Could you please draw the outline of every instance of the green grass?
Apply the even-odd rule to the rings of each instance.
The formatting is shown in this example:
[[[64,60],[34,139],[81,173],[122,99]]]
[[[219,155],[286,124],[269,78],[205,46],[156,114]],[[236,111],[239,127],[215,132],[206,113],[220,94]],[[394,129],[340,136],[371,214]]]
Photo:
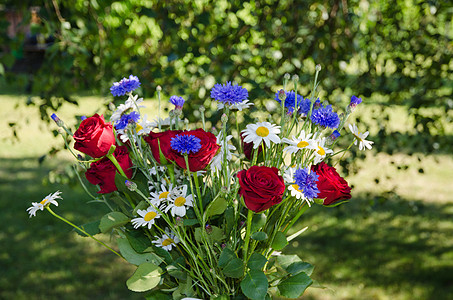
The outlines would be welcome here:
[[[453,291],[453,187],[450,182],[453,177],[453,158],[446,154],[427,155],[420,153],[397,152],[393,154],[368,152],[357,161],[357,173],[348,175],[347,180],[354,186],[353,197],[349,203],[336,208],[312,207],[303,217],[299,226],[309,226],[308,230],[285,249],[285,253],[297,253],[305,260],[315,265],[313,276],[325,289],[310,288],[303,298],[308,299],[451,299]],[[3,225],[0,231],[0,299],[142,299],[141,295],[128,291],[125,282],[134,271],[134,267],[120,260],[114,255],[89,239],[78,236],[67,226],[45,212],[38,211],[37,217],[29,219],[26,210],[32,201],[39,201],[50,192],[61,189],[64,198],[54,210],[79,225],[95,219],[107,211],[101,204],[86,203],[88,199],[80,188],[74,188],[61,184],[51,184],[47,176],[50,171],[61,172],[71,158],[66,152],[60,152],[39,164],[38,159],[61,142],[51,134],[56,125],[41,124],[36,107],[23,105],[27,97],[2,95],[0,99],[0,142],[0,217]],[[82,98],[80,106],[65,105],[58,115],[69,124],[74,124],[73,115],[92,115],[104,101],[94,97]],[[388,110],[391,118],[395,118],[394,129],[413,134],[404,108],[393,107]],[[362,107],[363,121],[373,113],[377,106],[370,105]],[[15,123],[19,140],[10,139],[13,132],[7,123]],[[148,113],[154,116],[155,109],[149,101]],[[370,129],[372,137],[380,128],[376,125]],[[114,245],[107,235],[102,240]]]

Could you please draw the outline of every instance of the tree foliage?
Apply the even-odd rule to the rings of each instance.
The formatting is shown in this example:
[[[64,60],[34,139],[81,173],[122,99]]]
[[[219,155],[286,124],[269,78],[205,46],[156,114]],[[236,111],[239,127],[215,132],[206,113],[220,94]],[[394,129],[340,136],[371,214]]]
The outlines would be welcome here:
[[[303,93],[308,93],[308,85],[317,63],[323,66],[322,96],[331,101],[339,101],[341,92],[349,96],[353,93],[368,98],[375,92],[386,103],[407,105],[413,113],[418,131],[428,133],[434,129],[442,131],[436,116],[426,115],[421,108],[428,106],[443,107],[447,112],[453,105],[452,95],[453,69],[453,12],[447,1],[401,0],[390,1],[345,0],[315,1],[275,0],[258,1],[196,0],[149,1],[145,0],[115,1],[102,0],[44,1],[30,0],[17,3],[11,0],[4,7],[23,11],[26,21],[30,6],[39,6],[41,19],[40,34],[55,37],[55,42],[46,51],[44,63],[33,77],[32,92],[45,100],[41,110],[44,118],[47,108],[57,109],[61,103],[75,93],[92,90],[106,94],[111,83],[131,74],[138,75],[142,82],[143,94],[151,97],[157,85],[163,86],[165,93],[187,95],[191,103],[199,103],[209,98],[209,91],[216,82],[235,81],[249,89],[251,99],[272,98],[276,85],[281,84],[284,73],[300,74]],[[1,39],[6,46],[0,58],[0,71],[12,65],[10,52],[21,47],[20,37]],[[1,21],[2,31],[6,29],[6,23]],[[15,77],[7,73],[10,81]]]

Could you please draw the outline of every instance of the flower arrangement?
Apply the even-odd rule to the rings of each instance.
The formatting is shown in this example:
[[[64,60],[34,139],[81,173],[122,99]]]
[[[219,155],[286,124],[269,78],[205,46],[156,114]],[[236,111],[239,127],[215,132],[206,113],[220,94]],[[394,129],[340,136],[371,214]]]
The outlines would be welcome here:
[[[74,134],[56,115],[52,115],[66,141],[68,136],[74,137],[74,149],[86,155],[84,157],[72,151],[88,182],[98,187],[97,195],[93,195],[81,180],[82,185],[91,197],[106,204],[111,211],[95,222],[81,226],[75,225],[53,211],[49,205],[58,205],[57,199],[62,199],[58,191],[48,196],[28,209],[30,217],[45,208],[53,215],[72,226],[80,233],[92,238],[120,257],[137,266],[136,271],[126,283],[129,289],[136,292],[145,292],[148,299],[218,299],[266,299],[275,294],[289,298],[300,297],[313,282],[311,274],[314,267],[297,256],[280,254],[286,245],[307,228],[288,234],[304,212],[314,204],[335,206],[351,199],[351,189],[348,184],[327,161],[339,154],[344,153],[355,143],[359,143],[360,150],[371,149],[372,142],[367,140],[368,133],[359,133],[356,124],[349,124],[351,144],[348,148],[334,152],[334,148],[349,116],[362,100],[354,96],[342,114],[338,115],[331,106],[316,98],[317,78],[321,67],[317,66],[313,88],[309,99],[297,94],[297,76],[293,76],[294,91],[286,91],[291,76],[285,75],[284,87],[274,95],[280,109],[267,119],[241,127],[238,121],[238,114],[254,105],[248,98],[248,91],[236,83],[216,84],[209,94],[223,112],[218,128],[207,130],[204,115],[205,107],[200,108],[202,127],[198,128],[182,119],[185,98],[175,95],[170,97],[169,102],[174,105],[169,118],[151,122],[141,112],[143,99],[132,93],[141,85],[139,79],[133,75],[113,84],[110,92],[116,97],[126,96],[127,100],[113,111],[108,123],[102,115],[84,117]],[[99,233],[111,233],[116,239],[118,252],[95,237]],[[157,92],[160,110],[161,90],[158,86]],[[235,127],[228,122],[234,117],[236,121]]]

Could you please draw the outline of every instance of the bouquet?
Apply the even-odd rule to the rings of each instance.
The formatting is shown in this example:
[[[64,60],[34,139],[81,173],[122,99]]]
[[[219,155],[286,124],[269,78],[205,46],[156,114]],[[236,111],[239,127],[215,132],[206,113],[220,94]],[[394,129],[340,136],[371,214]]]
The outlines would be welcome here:
[[[52,210],[51,205],[58,205],[57,199],[62,199],[59,190],[28,208],[29,215],[34,217],[37,211],[46,209],[54,216],[74,227],[78,233],[93,239],[138,268],[126,282],[128,289],[143,293],[147,299],[268,299],[273,295],[291,298],[299,297],[314,282],[311,278],[313,266],[296,255],[283,255],[280,251],[307,228],[295,232],[291,230],[305,211],[313,205],[336,206],[351,198],[351,189],[347,183],[328,162],[333,162],[332,157],[345,152],[354,144],[359,144],[360,150],[371,149],[372,142],[367,140],[368,132],[360,133],[355,124],[349,124],[349,133],[345,137],[351,140],[349,148],[333,151],[349,116],[362,100],[352,95],[350,104],[338,115],[328,103],[317,98],[317,80],[320,69],[318,64],[310,97],[304,98],[297,93],[298,77],[286,74],[282,89],[276,91],[275,98],[279,108],[262,119],[244,126],[237,119],[254,105],[248,98],[248,90],[234,83],[216,84],[209,94],[223,114],[216,126],[208,130],[204,114],[206,108],[200,107],[201,122],[192,125],[183,117],[184,97],[174,95],[168,99],[174,107],[167,118],[150,121],[141,113],[143,99],[134,94],[141,81],[133,75],[113,84],[110,92],[116,97],[128,97],[124,103],[113,109],[108,123],[103,115],[96,114],[88,118],[84,117],[74,134],[55,114],[51,116],[60,128],[65,141],[73,136],[75,151],[68,145],[87,181],[98,188],[97,195],[92,193],[84,180],[80,180],[83,187],[94,200],[105,203],[110,211],[97,221],[79,227]],[[100,233],[112,234],[118,246],[111,247],[95,237]],[[157,91],[160,113],[161,87]],[[292,80],[293,90],[286,91]]]

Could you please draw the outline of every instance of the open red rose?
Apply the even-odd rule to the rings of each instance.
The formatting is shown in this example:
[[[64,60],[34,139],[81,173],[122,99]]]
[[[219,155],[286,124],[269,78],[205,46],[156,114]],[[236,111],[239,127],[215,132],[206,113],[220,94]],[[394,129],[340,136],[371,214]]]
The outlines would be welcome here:
[[[108,158],[104,158],[100,160],[91,164],[90,167],[85,174],[86,177],[89,182],[94,185],[100,185],[101,190],[97,192],[103,194],[110,193],[117,190],[115,183],[115,176],[118,171],[112,162]],[[115,149],[115,151],[113,155],[116,159],[121,167],[128,178],[131,178],[133,174],[132,168],[132,162],[129,156],[127,146],[120,146]]]
[[[191,135],[200,139],[200,149],[195,153],[189,153],[188,159],[190,171],[195,172],[205,169],[221,147],[217,144],[217,140],[214,134],[206,132],[202,129],[195,129],[197,130],[185,131],[178,130],[174,131],[167,131],[159,133],[150,133],[148,136],[144,137],[145,141],[150,145],[153,155],[157,162],[161,163],[159,152],[159,144],[162,153],[167,160],[176,164],[181,168],[187,169],[185,160],[183,155],[171,148],[171,139],[179,135]]]
[[[318,176],[317,186],[319,191],[317,198],[324,199],[323,205],[329,205],[335,202],[342,200],[351,199],[351,189],[348,184],[337,172],[335,168],[330,166],[323,162],[319,163],[321,164],[313,165],[311,168]]]
[[[282,200],[282,196],[285,190],[285,186],[283,178],[278,175],[278,169],[274,167],[258,166],[253,166],[247,170],[240,171],[237,175],[240,184],[239,195],[243,196],[246,207],[255,212],[260,212],[267,209],[276,204],[280,203]]]
[[[74,134],[75,143],[74,148],[94,158],[98,158],[106,155],[108,152],[111,146],[115,144],[115,137],[113,132],[113,128],[112,124],[105,122],[103,115],[99,116],[100,115],[96,114],[95,115],[82,121],[78,129]]]
[[[183,131],[179,130],[169,130],[162,132],[158,133],[150,132],[149,135],[145,136],[144,139],[149,145],[151,149],[154,158],[158,163],[162,164],[160,157],[159,148],[159,144],[162,153],[166,159],[169,159],[169,154],[171,151],[171,139]]]
[[[189,168],[191,172],[196,172],[205,169],[209,164],[217,153],[221,147],[217,143],[217,139],[215,135],[210,132],[207,132],[200,128],[195,130],[181,132],[179,135],[191,135],[199,139],[201,147],[196,153],[189,152],[188,157]],[[172,148],[169,154],[169,159],[175,162],[180,168],[187,169],[186,162],[183,155],[177,151]]]

